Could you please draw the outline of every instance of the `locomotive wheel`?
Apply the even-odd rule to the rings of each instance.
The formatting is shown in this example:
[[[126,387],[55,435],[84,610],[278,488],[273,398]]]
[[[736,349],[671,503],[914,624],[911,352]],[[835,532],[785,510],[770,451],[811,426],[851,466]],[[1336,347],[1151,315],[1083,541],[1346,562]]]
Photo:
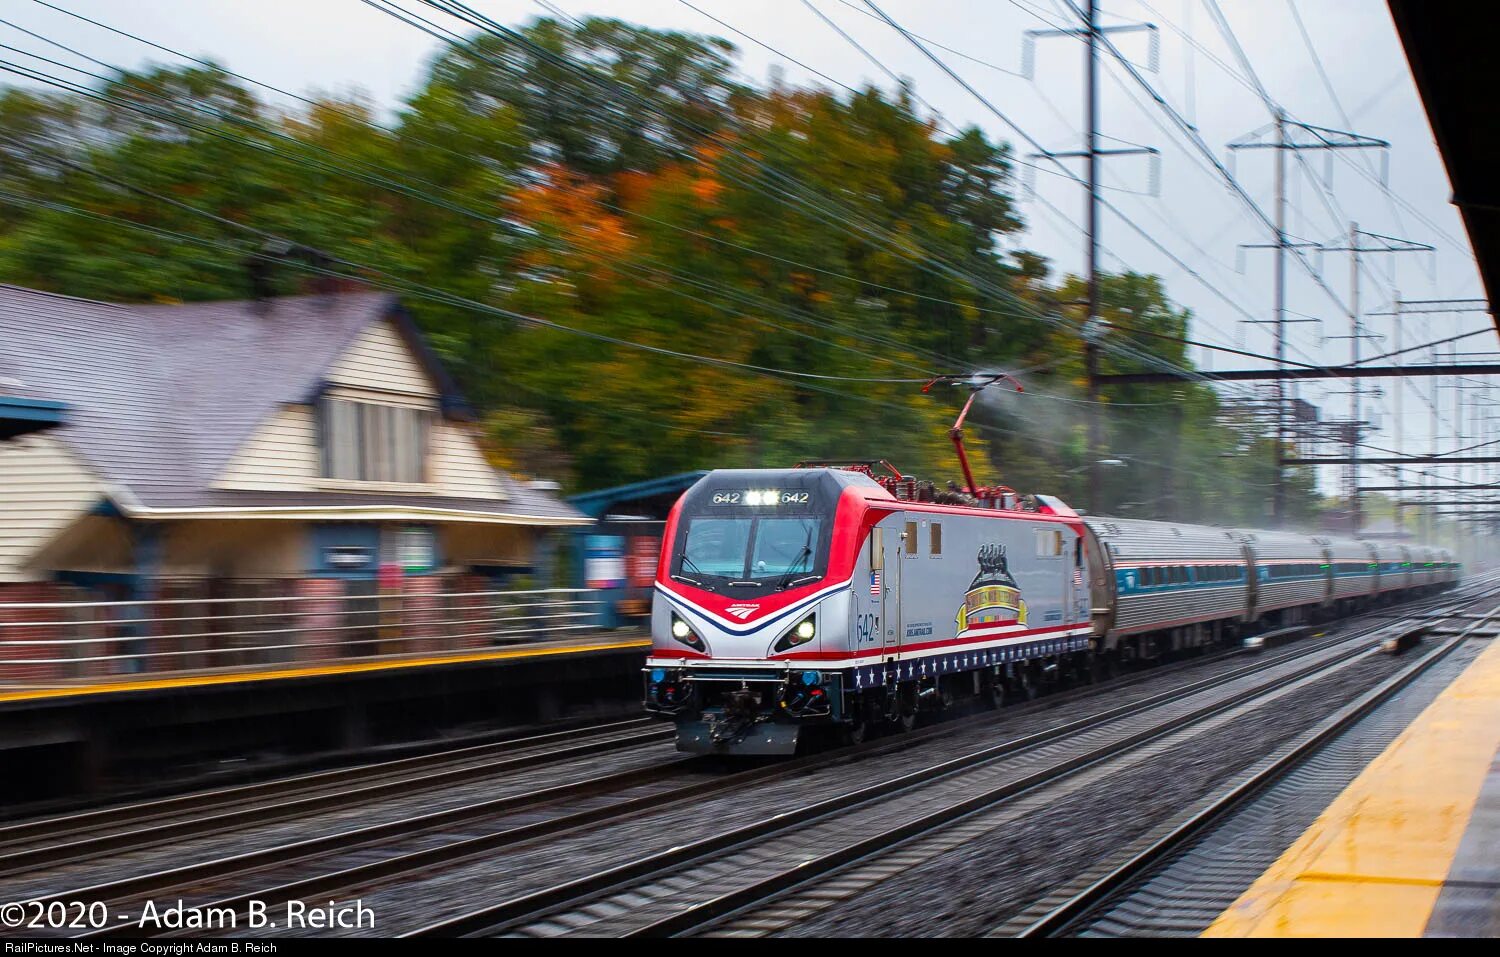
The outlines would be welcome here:
[[[1016,679],[1015,685],[1020,700],[1027,701],[1033,700],[1039,695],[1035,679],[1029,667],[1023,665]]]
[[[843,725],[842,736],[844,744],[851,746],[862,744],[867,739],[868,721],[861,717]]]
[[[1101,651],[1095,653],[1092,657],[1090,667],[1093,683],[1104,682],[1116,676],[1115,660],[1109,653]]]
[[[893,701],[894,707],[892,714],[892,730],[903,732],[912,730],[915,726],[918,712],[917,688],[915,682],[905,682],[897,690]]]
[[[983,693],[982,700],[987,707],[992,710],[999,710],[1005,704],[1005,690],[1003,682],[991,676],[987,679],[986,686]]]

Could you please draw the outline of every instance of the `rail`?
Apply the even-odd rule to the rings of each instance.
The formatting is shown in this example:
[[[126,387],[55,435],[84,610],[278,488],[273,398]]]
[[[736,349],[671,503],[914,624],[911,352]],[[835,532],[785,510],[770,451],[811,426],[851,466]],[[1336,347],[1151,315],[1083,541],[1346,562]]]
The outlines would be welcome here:
[[[515,644],[563,640],[597,628],[602,601],[594,589],[442,591],[360,594],[320,594],[116,601],[0,602],[0,684],[25,685],[107,678],[152,677],[184,673],[406,656],[456,654]]]

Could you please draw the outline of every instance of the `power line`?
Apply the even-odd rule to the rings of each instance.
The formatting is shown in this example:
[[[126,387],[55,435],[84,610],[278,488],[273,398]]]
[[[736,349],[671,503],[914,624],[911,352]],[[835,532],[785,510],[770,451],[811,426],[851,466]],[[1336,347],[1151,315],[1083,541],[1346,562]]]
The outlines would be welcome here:
[[[1203,140],[1196,127],[1189,123],[1139,72],[1107,36],[1100,40],[1109,52],[1122,66],[1132,78],[1173,122],[1187,139],[1210,163],[1218,172],[1229,188],[1268,229],[1274,232],[1275,224],[1227,169]],[[1306,257],[1300,251],[1296,251],[1298,261],[1313,280],[1344,312],[1347,308],[1319,273],[1306,261]],[[1073,0],[1062,0],[1075,11],[1079,10]]]
[[[45,73],[0,60],[0,68],[64,89],[77,95],[101,100],[115,106],[128,109],[251,148],[271,152],[295,163],[321,172],[347,176],[364,183],[407,195],[474,219],[505,227],[510,225],[504,220],[434,196],[412,188],[401,182],[380,176],[373,180],[365,176],[356,176],[346,165],[350,158],[320,146],[303,142],[271,128],[237,117],[226,117],[218,112],[198,107],[194,104],[184,104],[219,120],[227,119],[237,124],[324,154],[336,161],[332,165],[309,160],[259,143],[231,136],[213,128],[184,122],[179,117],[147,109],[136,103],[104,95]],[[802,321],[828,328],[842,335],[859,340],[879,341],[885,344],[922,351],[919,347],[891,340],[859,335],[840,326],[821,322],[799,311],[796,317]],[[107,82],[108,78],[26,51],[0,44],[4,48]],[[792,330],[785,331],[844,349],[848,347]],[[90,60],[110,69],[120,69],[112,65],[65,47],[74,54]],[[692,282],[687,278],[661,265],[658,270],[666,273],[683,282]],[[720,289],[744,300],[746,294],[727,286],[717,285]],[[156,100],[176,106],[177,102],[157,94],[149,94]],[[358,161],[353,161],[370,169],[388,172],[385,168]],[[872,356],[868,353],[858,352],[866,357],[888,362],[894,361],[887,357]],[[785,315],[785,308],[761,299]],[[623,213],[631,211],[607,203],[613,209]],[[49,42],[55,42],[36,34],[31,34]],[[935,358],[948,359],[934,352]],[[630,264],[615,264],[628,269]]]
[[[339,109],[331,102],[315,100],[228,70],[212,61],[204,60],[170,48],[133,33],[88,17],[44,0],[33,0],[33,2],[67,16],[182,59],[200,66],[312,107],[326,108],[346,118],[364,125],[371,125],[368,119]],[[466,157],[465,155],[442,145],[412,137],[414,143],[443,151],[455,156]]]
[[[934,54],[899,23],[893,19],[871,0],[865,0],[866,4],[952,79],[973,96],[993,114],[1025,140],[1038,154],[1054,163],[1076,182],[1083,186],[1083,181],[1056,157],[942,60]],[[1115,207],[1101,199],[1100,204],[1112,211],[1156,248],[1206,285],[1209,285],[1203,277],[1172,253]],[[1205,382],[1213,376],[1200,375]]]
[[[307,262],[292,262],[294,267],[314,274],[344,279],[360,279],[369,285],[421,299],[493,315],[525,324],[539,324],[565,331],[592,334],[470,299],[443,289],[403,279],[371,266],[327,255],[328,262],[353,269],[361,275],[353,276]],[[46,208],[159,236],[181,242],[243,255],[246,249],[225,242],[163,229],[120,217],[102,214],[61,203],[0,191],[0,195],[17,202]],[[80,168],[69,161],[31,150],[44,159],[78,169],[118,188],[165,203],[270,242],[289,243],[285,238],[100,173]],[[1024,438],[1029,442],[1051,446],[1065,452],[1071,450],[1067,442],[997,425],[972,423],[978,431]],[[800,382],[799,387],[904,412],[912,412],[912,407],[828,388],[816,382]],[[1118,458],[1196,476],[1195,471],[1125,453],[1116,453]],[[721,360],[678,353],[675,358],[721,365]],[[781,373],[763,367],[745,366],[746,370],[778,379]],[[28,145],[0,133],[0,138],[23,148]]]
[[[908,379],[877,379],[870,377],[825,376],[820,378],[832,381],[857,382],[914,382],[922,380]],[[754,366],[743,363],[729,363],[734,366],[773,375],[788,373],[795,375],[804,375],[798,373],[766,367]],[[669,355],[678,358],[723,364],[712,357],[694,356],[669,350],[653,350],[665,355]],[[642,344],[604,337],[606,341],[612,341],[616,344],[642,348]],[[539,322],[545,324],[545,320],[537,320],[533,317],[526,317],[516,314],[509,317],[520,321]],[[586,330],[575,330],[560,324],[550,324],[557,328],[579,334],[590,335]],[[369,269],[358,264],[348,263],[353,268]],[[213,217],[224,223],[232,222],[219,217]],[[481,307],[485,304],[469,303],[475,307]]]
[[[786,184],[801,206],[814,212],[828,225],[848,230],[852,226],[859,233],[910,259],[926,272],[931,270],[924,264],[929,262],[945,273],[958,277],[976,289],[1015,301],[1035,318],[1054,324],[1061,323],[1060,318],[1037,311],[1010,291],[958,269],[918,247],[916,256],[907,246],[909,240],[882,234],[879,227],[870,227],[858,215],[847,210],[830,212],[817,202],[796,179],[749,156],[732,143],[726,143],[726,152]],[[598,87],[604,82],[534,43],[522,34],[474,11],[456,0],[422,0],[425,4],[490,33],[524,45],[552,63],[580,76],[590,84]],[[461,48],[469,44],[449,31],[433,32],[435,24],[398,6],[393,0],[363,0],[368,4]],[[730,178],[782,204],[791,205],[786,195],[729,174]],[[653,104],[628,90],[618,90],[650,109]],[[1151,363],[1171,366],[1158,357],[1146,355],[1136,357]],[[512,67],[475,50],[476,55],[506,69]],[[394,11],[399,11],[427,25],[422,27]],[[1170,255],[1155,239],[1142,231],[1148,240]],[[1189,373],[1206,381],[1212,377],[1197,373]],[[1077,176],[1064,168],[1064,172],[1073,179]]]

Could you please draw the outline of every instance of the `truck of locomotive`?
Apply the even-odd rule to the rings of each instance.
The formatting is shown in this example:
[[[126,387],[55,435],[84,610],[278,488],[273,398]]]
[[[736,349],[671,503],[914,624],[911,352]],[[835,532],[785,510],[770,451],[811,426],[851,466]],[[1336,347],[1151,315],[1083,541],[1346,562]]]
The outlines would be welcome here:
[[[704,753],[791,754],[808,727],[826,727],[857,741],[872,727],[910,728],[920,711],[948,709],[965,698],[994,707],[1010,696],[1030,697],[1058,683],[1092,680],[1124,663],[1155,660],[1260,631],[1453,586],[1459,570],[1447,552],[1429,547],[1080,515],[1056,499],[1005,494],[984,500],[937,492],[902,477],[877,481],[868,468],[714,470],[684,493],[667,520],[652,609],[652,649],[644,670],[646,711],[677,723],[679,750]]]

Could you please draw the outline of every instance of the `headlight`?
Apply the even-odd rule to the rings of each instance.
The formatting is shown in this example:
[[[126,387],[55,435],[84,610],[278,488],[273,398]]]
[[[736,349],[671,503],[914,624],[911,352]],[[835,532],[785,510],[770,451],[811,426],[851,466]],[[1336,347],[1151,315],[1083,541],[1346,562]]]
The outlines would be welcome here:
[[[706,648],[701,638],[694,633],[690,625],[684,620],[674,614],[670,630],[672,637],[679,642],[699,652],[706,652]]]
[[[816,635],[816,629],[815,614],[810,614],[779,639],[773,648],[774,652],[783,652],[811,641]]]

